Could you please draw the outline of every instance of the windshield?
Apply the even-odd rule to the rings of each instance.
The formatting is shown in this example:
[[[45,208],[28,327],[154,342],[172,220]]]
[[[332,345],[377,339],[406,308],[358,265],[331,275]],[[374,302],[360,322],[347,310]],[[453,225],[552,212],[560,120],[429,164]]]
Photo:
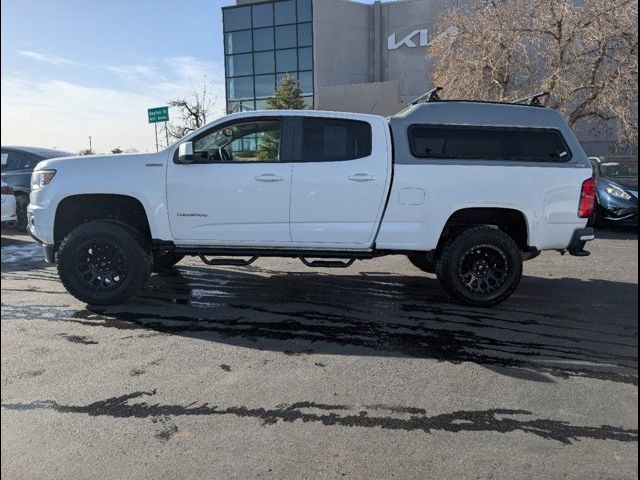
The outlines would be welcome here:
[[[607,162],[599,164],[600,175],[605,178],[609,178],[613,179],[618,178],[637,178],[638,174],[638,164],[629,162]]]

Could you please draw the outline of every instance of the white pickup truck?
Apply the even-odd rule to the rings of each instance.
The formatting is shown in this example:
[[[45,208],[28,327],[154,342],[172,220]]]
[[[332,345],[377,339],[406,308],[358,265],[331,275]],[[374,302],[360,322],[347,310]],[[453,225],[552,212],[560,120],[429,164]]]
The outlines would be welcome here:
[[[372,115],[311,111],[262,111],[237,113],[212,122],[159,153],[65,158],[42,161],[33,174],[27,225],[33,237],[43,244],[47,261],[56,263],[64,287],[77,298],[90,304],[113,304],[126,301],[143,287],[154,269],[169,268],[187,255],[199,256],[210,265],[247,265],[263,256],[299,258],[310,267],[346,268],[355,261],[393,254],[405,255],[421,270],[436,274],[446,292],[458,302],[478,306],[494,305],[510,297],[521,279],[523,262],[548,249],[585,257],[584,243],[594,238],[592,229],[585,227],[594,205],[594,182],[588,158],[571,130],[558,112],[537,106],[459,101],[440,101],[417,104],[389,119]]]

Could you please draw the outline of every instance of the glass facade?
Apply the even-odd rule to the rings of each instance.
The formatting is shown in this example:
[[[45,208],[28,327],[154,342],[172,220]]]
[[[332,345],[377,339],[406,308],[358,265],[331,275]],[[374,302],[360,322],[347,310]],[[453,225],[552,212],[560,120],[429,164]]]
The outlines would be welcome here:
[[[249,5],[223,8],[225,64],[227,108],[228,113],[246,110],[265,109],[267,98],[273,96],[279,82],[285,75],[289,75],[299,81],[307,104],[313,109],[314,99],[312,13],[312,0],[279,0]]]

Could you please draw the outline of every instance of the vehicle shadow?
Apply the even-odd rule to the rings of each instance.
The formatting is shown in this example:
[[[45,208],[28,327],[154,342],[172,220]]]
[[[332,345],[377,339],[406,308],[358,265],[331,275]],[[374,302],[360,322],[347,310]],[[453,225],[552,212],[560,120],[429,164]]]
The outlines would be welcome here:
[[[612,226],[607,226],[605,227],[600,227],[596,229],[596,238],[601,239],[611,239],[618,240],[616,239],[629,240],[638,240],[638,228],[631,226],[622,226],[618,227]]]
[[[263,350],[280,351],[290,355],[323,354],[395,356],[423,358],[456,363],[474,362],[501,374],[533,381],[553,382],[554,378],[589,377],[637,385],[637,285],[609,281],[525,277],[517,293],[506,303],[493,309],[467,308],[448,302],[434,278],[377,273],[334,275],[315,272],[278,272],[255,267],[241,270],[182,267],[153,276],[147,289],[129,304],[116,307],[88,307],[65,320],[85,325],[126,329],[143,329]]]

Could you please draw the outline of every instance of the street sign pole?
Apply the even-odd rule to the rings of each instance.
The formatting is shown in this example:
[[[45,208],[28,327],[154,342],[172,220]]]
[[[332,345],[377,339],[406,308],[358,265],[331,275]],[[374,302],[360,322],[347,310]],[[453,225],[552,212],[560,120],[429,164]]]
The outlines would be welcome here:
[[[165,120],[164,124],[165,128],[166,140],[166,145],[168,148],[169,144],[169,139],[167,126],[167,122]]]
[[[159,151],[158,140],[157,123],[154,123],[155,133],[155,137],[156,149],[157,153]]]

